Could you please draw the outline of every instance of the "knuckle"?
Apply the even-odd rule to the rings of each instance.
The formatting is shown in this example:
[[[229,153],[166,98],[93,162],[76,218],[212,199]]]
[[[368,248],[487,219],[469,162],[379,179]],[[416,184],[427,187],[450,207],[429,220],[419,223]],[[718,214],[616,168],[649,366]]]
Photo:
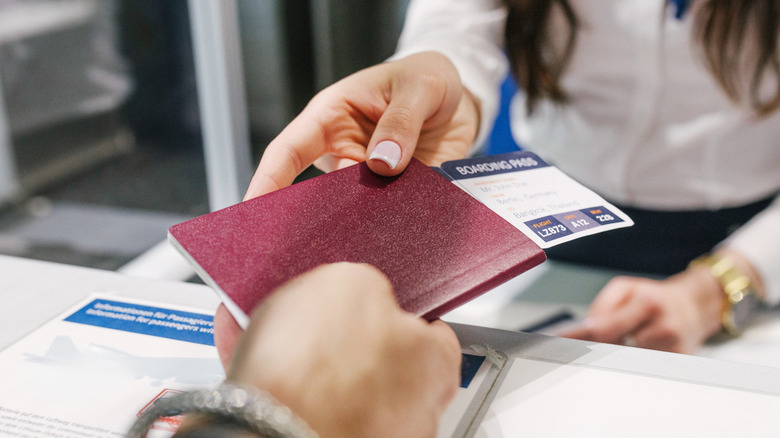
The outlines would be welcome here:
[[[274,146],[284,153],[287,158],[287,162],[291,163],[298,174],[303,170],[303,159],[301,155],[299,150],[292,144],[287,142],[282,142],[274,144]]]
[[[411,106],[405,105],[399,105],[391,110],[393,111],[386,115],[386,121],[391,124],[395,126],[406,127],[412,126],[417,118],[416,115],[417,112]]]

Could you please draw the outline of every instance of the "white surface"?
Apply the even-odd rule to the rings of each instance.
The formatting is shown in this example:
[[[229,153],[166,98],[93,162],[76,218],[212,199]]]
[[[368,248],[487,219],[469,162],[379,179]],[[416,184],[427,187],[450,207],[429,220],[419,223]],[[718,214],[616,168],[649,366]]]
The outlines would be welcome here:
[[[580,437],[655,436],[690,437],[777,436],[775,414],[780,405],[780,369],[678,354],[470,326],[452,324],[462,345],[488,345],[510,358],[495,382],[495,397],[489,397],[484,416],[480,415],[468,436],[489,437]],[[721,421],[724,416],[732,417]]]
[[[682,437],[708,436],[712,437],[763,436],[777,436],[776,423],[767,419],[773,418],[780,409],[780,395],[762,393],[704,384],[567,364],[562,364],[517,358],[512,365],[476,436],[481,438],[514,436],[537,437]]]

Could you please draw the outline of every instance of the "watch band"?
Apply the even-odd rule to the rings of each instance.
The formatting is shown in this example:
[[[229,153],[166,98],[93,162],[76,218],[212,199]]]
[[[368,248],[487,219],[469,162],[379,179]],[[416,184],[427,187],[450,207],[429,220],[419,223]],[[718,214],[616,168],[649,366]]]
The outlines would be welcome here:
[[[738,270],[734,262],[729,258],[714,254],[705,254],[692,261],[689,266],[705,266],[709,268],[710,272],[718,281],[726,296],[721,316],[721,325],[725,332],[733,336],[738,336],[742,332],[745,321],[756,305],[755,294],[749,277]]]
[[[319,436],[307,424],[269,394],[256,388],[231,382],[226,382],[216,388],[197,390],[157,401],[151,408],[143,412],[132,427],[127,436],[131,438],[144,438],[148,430],[157,418],[192,413],[204,413],[217,416],[235,423],[263,437],[272,438],[315,438]]]

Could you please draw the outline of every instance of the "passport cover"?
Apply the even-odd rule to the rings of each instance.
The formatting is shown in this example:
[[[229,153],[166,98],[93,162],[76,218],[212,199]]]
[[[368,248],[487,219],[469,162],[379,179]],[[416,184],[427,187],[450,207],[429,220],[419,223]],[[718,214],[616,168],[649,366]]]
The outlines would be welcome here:
[[[375,174],[363,163],[322,175],[174,226],[169,229],[169,240],[195,267],[202,279],[220,294],[227,307],[244,328],[252,309],[276,288],[292,278],[321,264],[344,261],[368,263],[380,269],[392,282],[398,303],[403,309],[432,320],[546,260],[543,250],[508,222],[432,169],[414,159],[399,177],[383,177]]]

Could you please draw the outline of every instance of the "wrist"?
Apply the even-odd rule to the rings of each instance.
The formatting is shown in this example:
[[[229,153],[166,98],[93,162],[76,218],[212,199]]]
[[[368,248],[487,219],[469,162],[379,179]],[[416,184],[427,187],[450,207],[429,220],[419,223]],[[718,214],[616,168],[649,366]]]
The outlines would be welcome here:
[[[682,274],[689,279],[690,283],[687,287],[694,296],[694,301],[696,306],[700,311],[701,326],[704,332],[704,338],[702,342],[722,329],[722,315],[726,297],[717,278],[712,275],[708,267],[701,265],[692,264]]]
[[[701,256],[691,262],[689,268],[708,275],[716,281],[721,295],[720,301],[721,305],[720,320],[723,330],[730,335],[735,336],[739,335],[754,311],[758,301],[757,294],[749,274],[745,273],[746,269],[727,253],[720,252]]]
[[[250,384],[270,393],[277,400],[291,410],[323,438],[370,436],[364,431],[372,429],[364,427],[364,422],[371,418],[371,412],[362,410],[368,407],[366,400],[355,396],[355,391],[341,391],[350,385],[343,381],[339,387],[334,387],[333,382],[338,377],[330,374],[323,370],[305,369],[288,369],[288,373],[283,375],[274,371],[260,373],[263,377],[256,376],[246,379]],[[322,407],[325,399],[333,406],[327,409]],[[240,383],[242,378],[233,376]]]

